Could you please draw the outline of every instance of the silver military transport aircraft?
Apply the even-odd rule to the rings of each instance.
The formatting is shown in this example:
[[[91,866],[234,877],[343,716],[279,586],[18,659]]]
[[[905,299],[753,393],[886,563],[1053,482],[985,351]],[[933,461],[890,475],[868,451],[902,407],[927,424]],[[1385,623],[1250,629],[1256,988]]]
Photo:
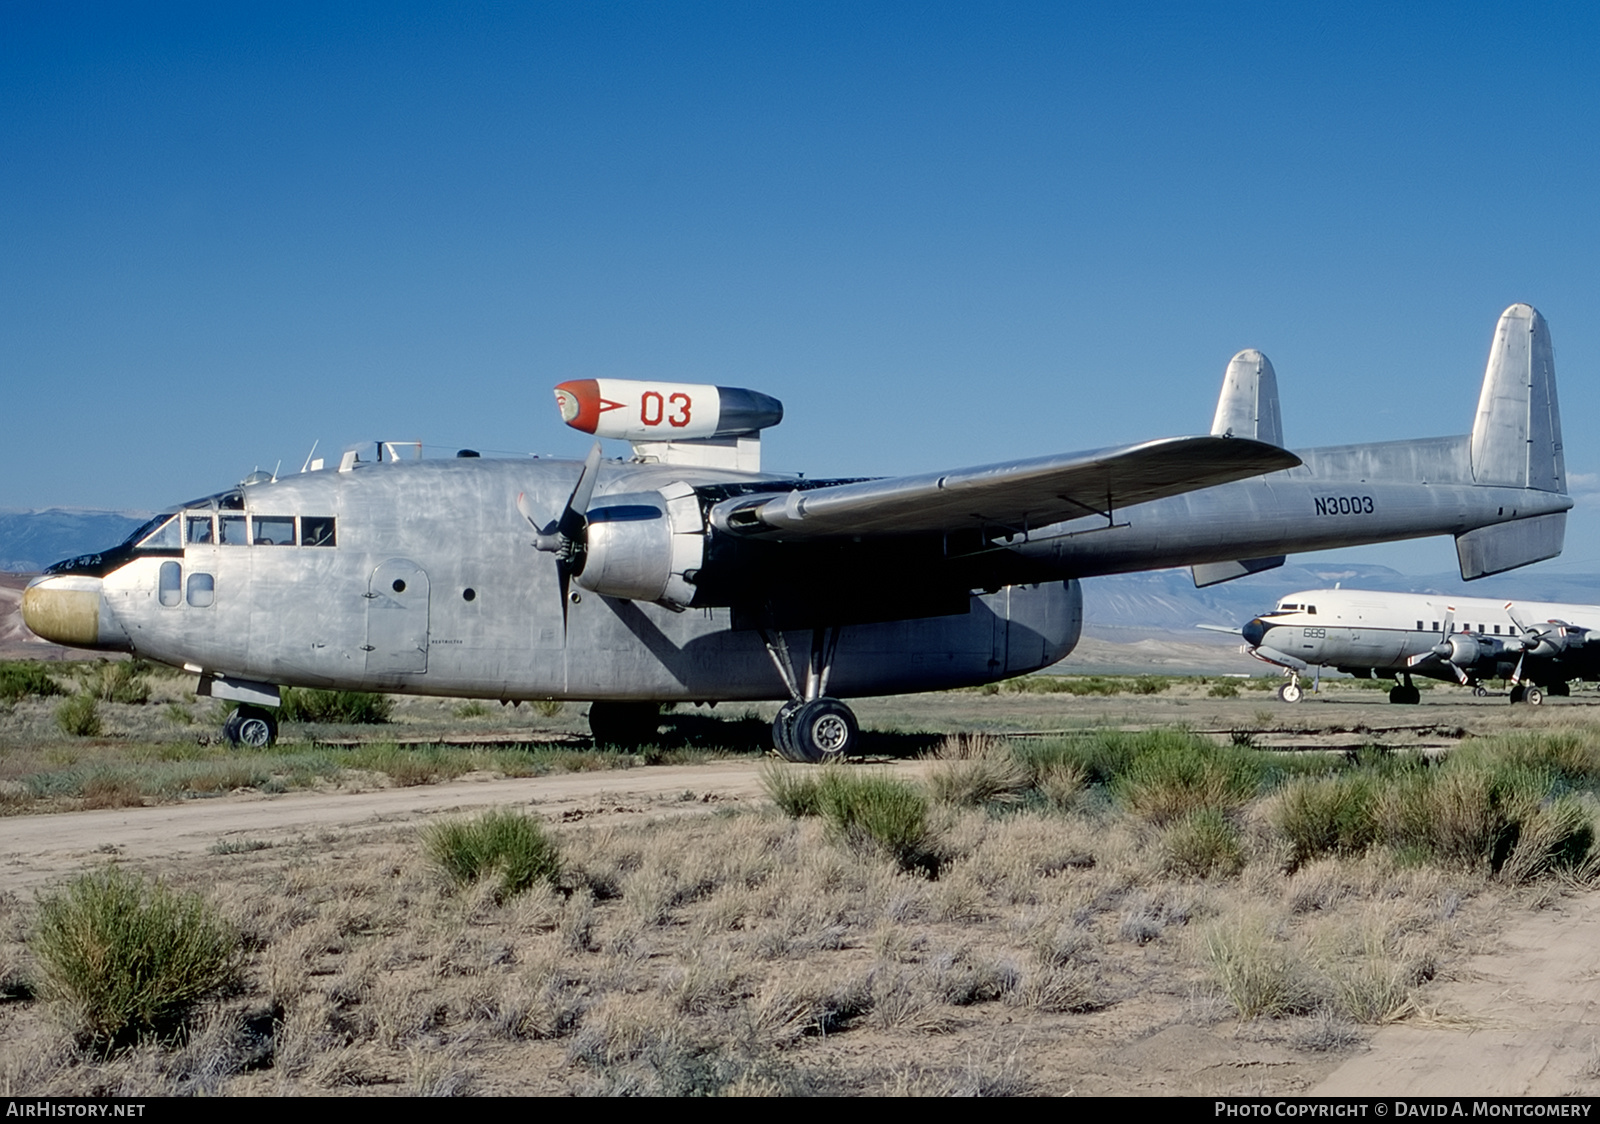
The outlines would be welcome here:
[[[759,431],[780,422],[783,407],[768,396],[735,388],[602,379],[563,383],[555,393],[565,422],[590,434],[631,442],[631,458],[602,461],[599,441],[586,461],[481,458],[397,459],[398,446],[380,445],[376,462],[344,458],[280,479],[262,475],[159,516],[113,549],[55,564],[25,590],[24,620],[41,637],[72,646],[124,651],[199,672],[201,693],[238,703],[225,729],[235,743],[269,744],[281,685],[517,700],[587,699],[597,742],[634,745],[656,736],[660,702],[785,699],[774,724],[774,745],[787,758],[813,762],[850,752],[858,727],[845,698],[981,684],[1044,668],[1071,652],[1081,630],[1081,577],[1190,564],[1200,586],[1282,565],[1285,553],[1434,535],[1455,535],[1463,577],[1495,573],[1560,553],[1568,508],[1549,328],[1533,307],[1515,304],[1500,317],[1470,435],[1284,452],[1274,369],[1259,351],[1241,351],[1228,366],[1211,434],[889,479],[804,480],[760,470]]]
[[[1334,668],[1361,678],[1395,678],[1389,697],[1392,703],[1415,704],[1421,700],[1412,675],[1457,682],[1486,696],[1485,680],[1507,680],[1511,703],[1541,704],[1546,694],[1567,696],[1571,680],[1600,680],[1600,606],[1528,602],[1337,589],[1293,592],[1239,630],[1254,657],[1286,669],[1289,680],[1277,693],[1285,702],[1299,702],[1303,695],[1298,674],[1313,666]],[[1586,643],[1590,633],[1597,633],[1596,644]]]

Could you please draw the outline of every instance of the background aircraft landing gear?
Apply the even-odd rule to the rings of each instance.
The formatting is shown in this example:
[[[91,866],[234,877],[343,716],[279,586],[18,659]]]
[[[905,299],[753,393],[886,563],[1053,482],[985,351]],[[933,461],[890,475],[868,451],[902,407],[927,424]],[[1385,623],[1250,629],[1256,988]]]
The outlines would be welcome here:
[[[851,709],[840,700],[823,697],[802,704],[794,714],[790,729],[790,744],[795,760],[817,763],[842,757],[855,745],[858,733],[858,723]]]
[[[1544,699],[1544,692],[1540,687],[1531,684],[1524,686],[1520,685],[1512,687],[1509,694],[1510,703],[1524,703],[1534,706],[1541,705]]]
[[[1414,705],[1420,703],[1420,689],[1410,682],[1409,675],[1404,683],[1397,683],[1389,692],[1389,700],[1392,704],[1407,705]]]
[[[240,706],[229,715],[224,724],[223,733],[233,748],[265,749],[274,744],[278,733],[278,723],[273,712],[264,708],[246,704]]]
[[[632,750],[657,740],[661,717],[661,706],[654,702],[600,700],[592,703],[588,715],[588,723],[597,748]]]
[[[1474,696],[1479,697],[1487,697],[1489,693],[1488,689],[1479,683],[1472,688]]]
[[[1280,700],[1287,703],[1296,703],[1302,700],[1304,692],[1296,680],[1292,680],[1280,687],[1276,693]]]

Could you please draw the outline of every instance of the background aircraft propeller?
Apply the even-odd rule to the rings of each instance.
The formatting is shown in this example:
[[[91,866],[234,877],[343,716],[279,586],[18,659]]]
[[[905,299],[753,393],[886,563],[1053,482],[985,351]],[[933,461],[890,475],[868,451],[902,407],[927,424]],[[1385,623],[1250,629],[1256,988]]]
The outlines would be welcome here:
[[[1461,665],[1475,663],[1480,656],[1481,650],[1477,640],[1471,636],[1454,634],[1454,607],[1448,607],[1443,623],[1444,640],[1427,651],[1411,656],[1407,661],[1407,667],[1413,667],[1426,660],[1437,658],[1450,668],[1462,685],[1469,683],[1469,676]]]
[[[602,454],[601,444],[596,442],[585,461],[577,483],[558,517],[541,527],[531,510],[525,493],[518,493],[517,509],[535,530],[534,546],[537,550],[555,554],[561,602],[564,634],[566,629],[570,580],[583,571],[587,548],[587,510],[595,485]]]

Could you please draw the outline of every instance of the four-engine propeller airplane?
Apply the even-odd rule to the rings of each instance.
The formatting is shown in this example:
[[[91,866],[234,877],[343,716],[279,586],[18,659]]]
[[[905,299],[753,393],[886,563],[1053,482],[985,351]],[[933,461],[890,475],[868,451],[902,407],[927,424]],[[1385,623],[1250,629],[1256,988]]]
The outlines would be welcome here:
[[[1472,433],[1456,437],[1283,451],[1275,372],[1259,351],[1240,352],[1228,366],[1211,434],[890,479],[804,480],[760,471],[759,432],[781,420],[781,404],[765,395],[733,388],[601,379],[563,383],[556,392],[564,421],[590,434],[632,442],[631,459],[576,462],[527,459],[396,460],[382,444],[378,463],[345,458],[283,479],[260,478],[168,511],[110,550],[58,563],[27,587],[22,609],[31,630],[60,644],[125,651],[199,672],[201,693],[239,703],[225,730],[234,742],[270,743],[281,685],[520,700],[587,699],[597,742],[630,744],[655,737],[661,701],[782,700],[773,740],[785,757],[813,761],[850,751],[858,729],[844,698],[987,683],[1049,666],[1073,650],[1082,625],[1081,577],[1189,564],[1201,586],[1280,565],[1286,552],[1453,534],[1464,578],[1499,572],[1560,553],[1567,498],[1549,329],[1532,307],[1515,304],[1498,321]]]
[[[1589,634],[1600,629],[1600,606],[1559,604],[1338,589],[1293,592],[1239,630],[1252,656],[1285,669],[1289,679],[1278,691],[1279,698],[1292,704],[1303,697],[1298,675],[1310,667],[1330,667],[1363,678],[1396,678],[1388,696],[1393,703],[1414,704],[1421,698],[1412,675],[1454,681],[1487,695],[1483,680],[1508,680],[1510,702],[1539,705],[1546,694],[1567,695],[1570,680],[1600,680],[1600,642],[1587,644]]]

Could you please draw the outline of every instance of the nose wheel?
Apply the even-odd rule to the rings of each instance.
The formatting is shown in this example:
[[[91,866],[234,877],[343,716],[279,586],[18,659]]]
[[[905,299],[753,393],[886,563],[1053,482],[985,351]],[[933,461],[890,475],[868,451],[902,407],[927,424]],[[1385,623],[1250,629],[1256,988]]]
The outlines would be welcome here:
[[[273,745],[277,739],[278,724],[273,711],[251,705],[241,705],[229,715],[224,724],[223,732],[232,748],[265,749]]]

